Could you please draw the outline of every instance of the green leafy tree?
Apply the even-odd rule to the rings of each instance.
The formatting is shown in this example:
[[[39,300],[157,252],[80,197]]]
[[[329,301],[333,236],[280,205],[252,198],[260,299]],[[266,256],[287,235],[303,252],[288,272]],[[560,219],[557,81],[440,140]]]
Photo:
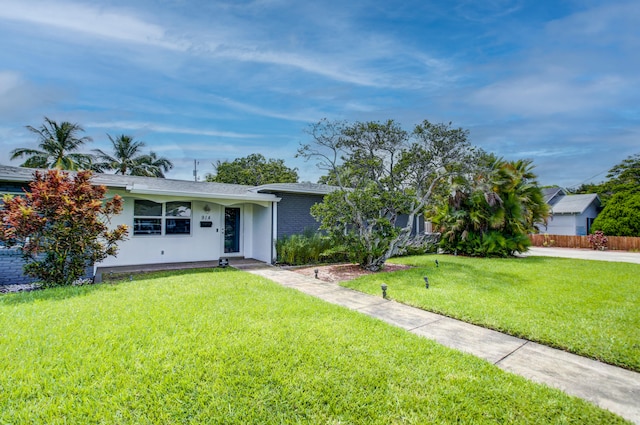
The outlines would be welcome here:
[[[577,193],[598,193],[603,204],[603,210],[595,219],[591,228],[592,233],[599,230],[610,236],[640,236],[640,226],[638,222],[640,218],[638,211],[640,191],[640,153],[628,157],[610,169],[607,175],[607,180],[598,185],[583,185]]]
[[[508,161],[489,155],[479,162],[488,165],[483,172],[474,175],[472,180],[457,186],[435,220],[443,234],[441,245],[446,251],[475,256],[507,256],[526,251],[530,245],[528,234],[536,230],[535,223],[545,222],[549,214],[549,208],[537,183],[532,164],[530,160]]]
[[[205,177],[206,181],[214,182],[257,186],[272,183],[298,183],[298,178],[297,168],[292,169],[286,166],[283,160],[279,159],[272,159],[266,160],[264,156],[260,154],[252,154],[246,157],[238,158],[231,162],[227,161],[218,161],[213,165],[216,170],[216,174],[207,174]]]
[[[38,128],[27,126],[26,128],[38,136],[38,149],[20,148],[11,151],[11,160],[26,157],[26,161],[20,166],[31,168],[53,168],[67,170],[87,169],[91,167],[92,155],[75,152],[81,147],[92,140],[90,137],[80,137],[77,135],[85,130],[77,124],[66,122],[58,123],[45,117],[45,123]]]
[[[91,185],[91,171],[80,171],[74,176],[60,170],[50,170],[46,172],[36,172],[27,192],[22,196],[5,195],[4,203],[0,209],[0,240],[9,246],[18,244],[21,248],[25,262],[24,270],[27,275],[35,277],[44,282],[45,286],[69,285],[83,276],[87,267],[117,253],[117,243],[127,237],[127,227],[121,224],[111,231],[108,226],[109,218],[122,210],[122,199],[117,195],[105,202],[106,187]]]
[[[402,252],[415,240],[414,225],[416,216],[421,215],[432,201],[437,189],[455,175],[468,171],[474,152],[467,139],[468,132],[459,128],[451,128],[450,124],[433,124],[427,121],[417,125],[412,133],[407,132],[392,120],[384,122],[360,122],[349,125],[345,123],[323,120],[309,128],[308,132],[313,142],[301,146],[297,154],[308,160],[315,160],[320,168],[328,172],[328,181],[341,188],[326,196],[321,204],[316,204],[312,209],[312,213],[321,223],[321,229],[327,231],[334,241],[334,245],[344,246],[352,259],[368,270],[377,271],[383,267],[387,259]],[[400,227],[398,219],[406,216],[406,225]]]
[[[640,190],[630,190],[617,193],[613,195],[601,213],[597,216],[592,225],[592,232],[601,231],[610,236],[621,236],[640,237]]]
[[[131,137],[123,134],[114,139],[111,135],[107,135],[112,145],[112,153],[107,153],[100,149],[93,150],[96,155],[96,161],[93,165],[93,170],[101,172],[108,171],[115,171],[115,174],[156,177],[165,177],[163,174],[173,168],[171,161],[164,157],[158,157],[156,153],[152,151],[148,154],[143,154],[142,149],[147,145],[141,141],[136,141]]]

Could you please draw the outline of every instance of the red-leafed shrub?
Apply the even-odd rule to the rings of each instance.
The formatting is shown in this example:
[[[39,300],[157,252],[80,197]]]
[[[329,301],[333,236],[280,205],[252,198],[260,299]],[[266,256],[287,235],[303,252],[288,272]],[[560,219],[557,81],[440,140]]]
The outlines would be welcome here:
[[[84,276],[87,267],[117,253],[117,243],[127,237],[127,227],[121,224],[111,231],[108,226],[109,218],[122,211],[122,199],[117,195],[105,202],[106,187],[91,185],[91,171],[81,171],[74,175],[58,170],[49,170],[45,172],[36,172],[27,192],[22,196],[14,196],[6,195],[0,208],[0,240],[8,246],[19,245],[21,248],[25,262],[24,268],[25,274],[39,279],[47,286],[68,285]]]

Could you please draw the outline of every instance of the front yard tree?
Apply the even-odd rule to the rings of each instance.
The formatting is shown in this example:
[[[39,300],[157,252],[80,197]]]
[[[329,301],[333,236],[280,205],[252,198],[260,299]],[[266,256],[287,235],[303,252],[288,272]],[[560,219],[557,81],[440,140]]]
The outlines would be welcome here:
[[[321,229],[326,230],[336,243],[345,247],[354,261],[366,270],[377,271],[383,267],[387,259],[403,251],[415,240],[414,229],[415,218],[424,213],[426,207],[433,201],[436,190],[455,176],[466,171],[468,166],[473,164],[474,150],[468,142],[468,132],[459,128],[452,128],[450,124],[433,124],[426,120],[409,133],[392,120],[384,122],[359,122],[349,125],[345,123],[324,120],[311,126],[308,131],[313,141],[300,147],[298,155],[308,160],[316,160],[318,166],[329,174],[331,183],[341,188],[325,196],[323,203],[315,205],[311,212],[321,223]],[[399,226],[401,216],[407,219],[405,225]]]
[[[80,171],[74,177],[65,171],[49,170],[45,172],[36,171],[29,190],[22,196],[4,196],[4,203],[0,209],[0,240],[9,246],[20,245],[25,262],[24,273],[43,281],[45,286],[69,285],[84,275],[87,267],[117,253],[117,243],[127,237],[127,227],[121,224],[111,231],[108,226],[108,219],[122,210],[122,199],[117,195],[105,202],[106,187],[91,185],[91,171]]]
[[[284,160],[280,159],[271,159],[267,160],[262,154],[252,154],[246,157],[238,158],[231,162],[227,161],[217,161],[214,165],[217,174],[206,174],[205,180],[211,182],[238,184],[256,186],[272,183],[297,183],[299,178],[296,168],[291,169],[284,164]]]
[[[602,230],[606,235],[615,236],[629,236],[636,237],[640,236],[640,217],[638,210],[640,203],[640,153],[628,157],[611,169],[607,175],[608,180],[599,186],[599,193],[604,203],[604,209],[596,218],[592,226],[592,231]]]

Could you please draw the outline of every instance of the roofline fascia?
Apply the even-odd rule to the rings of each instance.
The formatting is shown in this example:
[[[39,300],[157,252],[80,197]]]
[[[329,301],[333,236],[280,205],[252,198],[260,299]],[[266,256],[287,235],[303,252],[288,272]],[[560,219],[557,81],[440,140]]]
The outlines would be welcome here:
[[[127,191],[133,194],[146,194],[153,195],[176,196],[189,197],[205,199],[227,199],[251,201],[274,202],[279,202],[281,199],[271,194],[256,194],[252,196],[233,194],[229,194],[193,192],[177,192],[158,189],[153,189],[137,187],[134,185],[127,187]]]

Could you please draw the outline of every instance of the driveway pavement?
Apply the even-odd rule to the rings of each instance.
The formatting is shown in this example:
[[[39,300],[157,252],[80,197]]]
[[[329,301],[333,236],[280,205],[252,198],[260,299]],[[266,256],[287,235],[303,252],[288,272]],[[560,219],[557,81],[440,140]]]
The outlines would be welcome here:
[[[580,259],[619,262],[626,262],[640,264],[640,253],[621,251],[600,251],[589,249],[555,248],[557,247],[531,247],[527,253],[522,254],[522,256],[541,256],[558,257]]]
[[[568,394],[582,398],[640,425],[640,374],[528,341],[395,302],[342,287],[335,283],[325,282],[293,272],[269,266],[246,268],[248,272],[265,277],[282,285],[374,317],[418,335],[434,340],[443,345],[466,352],[486,360],[505,370],[564,391]],[[609,252],[585,252],[584,254],[604,254],[610,259]],[[566,255],[579,255],[562,250]],[[537,255],[537,249],[528,255]],[[544,247],[545,253],[552,253]]]

